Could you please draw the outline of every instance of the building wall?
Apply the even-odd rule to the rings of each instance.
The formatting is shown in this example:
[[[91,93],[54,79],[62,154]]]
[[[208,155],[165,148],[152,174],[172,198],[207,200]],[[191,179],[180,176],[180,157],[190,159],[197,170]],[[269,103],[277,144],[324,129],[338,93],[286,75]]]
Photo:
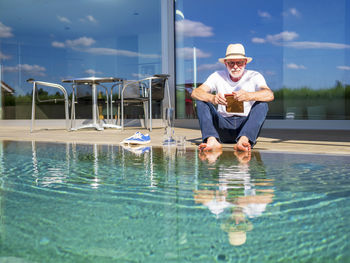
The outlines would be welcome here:
[[[247,55],[254,59],[247,67],[263,74],[269,86],[275,93],[275,101],[271,102],[268,120],[327,120],[350,121],[350,18],[350,0],[333,1],[317,0],[304,1],[276,0],[262,2],[258,0],[241,1],[183,0],[172,1],[152,0],[130,0],[101,2],[97,1],[67,1],[29,2],[25,0],[3,0],[0,4],[0,50],[1,80],[7,83],[15,92],[10,96],[3,95],[2,119],[30,119],[31,87],[25,80],[31,78],[62,84],[71,93],[71,85],[61,83],[66,78],[94,76],[101,77],[119,77],[130,80],[161,73],[170,73],[171,105],[176,108],[177,119],[196,119],[195,104],[190,97],[191,91],[205,81],[213,71],[226,69],[216,60],[225,55],[226,46],[231,43],[241,43],[245,45]],[[64,118],[63,104],[46,103],[38,106],[37,117],[43,119]],[[63,96],[48,88],[42,86],[41,95],[45,98]],[[139,117],[143,114],[141,108],[126,113],[131,117]],[[88,111],[91,102],[84,102],[82,112]],[[162,115],[159,106],[154,112],[156,118]],[[104,97],[104,89],[100,87],[99,91]]]

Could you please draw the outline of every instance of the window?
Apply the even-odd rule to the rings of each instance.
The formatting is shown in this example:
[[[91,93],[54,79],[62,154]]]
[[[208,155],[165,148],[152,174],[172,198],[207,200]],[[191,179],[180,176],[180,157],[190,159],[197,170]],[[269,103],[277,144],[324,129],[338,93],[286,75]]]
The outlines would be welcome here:
[[[256,0],[242,1],[231,0],[217,1],[203,0],[199,3],[195,0],[176,0],[176,84],[177,114],[178,118],[195,118],[195,106],[190,96],[191,91],[205,81],[210,74],[217,70],[226,70],[218,61],[218,58],[224,57],[227,45],[231,43],[242,43],[245,47],[247,56],[253,57],[253,61],[246,68],[256,70],[263,74],[269,86],[275,93],[275,100],[269,104],[269,119],[350,119],[350,28],[350,6],[349,1],[344,0],[333,2],[322,0],[299,1],[284,0],[260,1]]]
[[[94,76],[101,77],[118,77],[126,79],[135,79],[160,73],[162,68],[161,15],[161,0],[152,0],[144,1],[136,0],[100,1],[94,0],[90,1],[84,0],[70,1],[66,0],[38,1],[14,0],[3,0],[0,4],[0,52],[1,80],[6,86],[11,88],[12,93],[6,92],[2,87],[2,119],[30,119],[31,84],[25,82],[29,78],[57,83],[64,85],[70,93],[71,89],[70,84],[64,84],[60,81],[65,78]],[[51,118],[53,113],[43,109],[38,112],[41,118]],[[55,91],[48,90],[41,91],[48,96],[55,96]],[[64,118],[62,109],[62,116],[54,116]]]

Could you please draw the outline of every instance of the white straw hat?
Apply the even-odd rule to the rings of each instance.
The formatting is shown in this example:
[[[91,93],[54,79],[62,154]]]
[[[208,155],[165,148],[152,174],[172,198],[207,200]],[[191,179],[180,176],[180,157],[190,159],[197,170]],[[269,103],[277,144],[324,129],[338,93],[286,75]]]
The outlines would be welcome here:
[[[228,45],[225,58],[219,58],[219,62],[223,63],[224,64],[226,59],[246,59],[247,61],[247,63],[249,63],[253,60],[252,59],[251,57],[246,57],[245,54],[245,50],[243,45],[241,44],[232,44]]]

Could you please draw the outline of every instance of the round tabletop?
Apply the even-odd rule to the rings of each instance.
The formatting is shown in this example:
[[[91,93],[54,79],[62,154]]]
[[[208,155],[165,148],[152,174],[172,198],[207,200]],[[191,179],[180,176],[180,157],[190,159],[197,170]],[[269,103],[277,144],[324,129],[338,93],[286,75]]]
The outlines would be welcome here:
[[[106,83],[119,82],[123,80],[124,79],[112,77],[87,77],[85,78],[78,78],[66,79],[62,80],[62,82],[67,83],[78,83],[82,84],[84,83],[89,84],[102,83]]]

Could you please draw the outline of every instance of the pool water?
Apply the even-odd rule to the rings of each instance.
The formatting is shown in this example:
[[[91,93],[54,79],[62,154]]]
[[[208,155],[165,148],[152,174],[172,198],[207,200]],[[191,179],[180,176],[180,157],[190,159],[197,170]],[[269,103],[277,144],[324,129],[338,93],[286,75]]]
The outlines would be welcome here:
[[[124,148],[120,146],[111,146],[0,141],[0,262],[350,262],[350,156],[294,154],[255,151],[250,155],[231,152],[204,154],[174,147],[156,148]]]

